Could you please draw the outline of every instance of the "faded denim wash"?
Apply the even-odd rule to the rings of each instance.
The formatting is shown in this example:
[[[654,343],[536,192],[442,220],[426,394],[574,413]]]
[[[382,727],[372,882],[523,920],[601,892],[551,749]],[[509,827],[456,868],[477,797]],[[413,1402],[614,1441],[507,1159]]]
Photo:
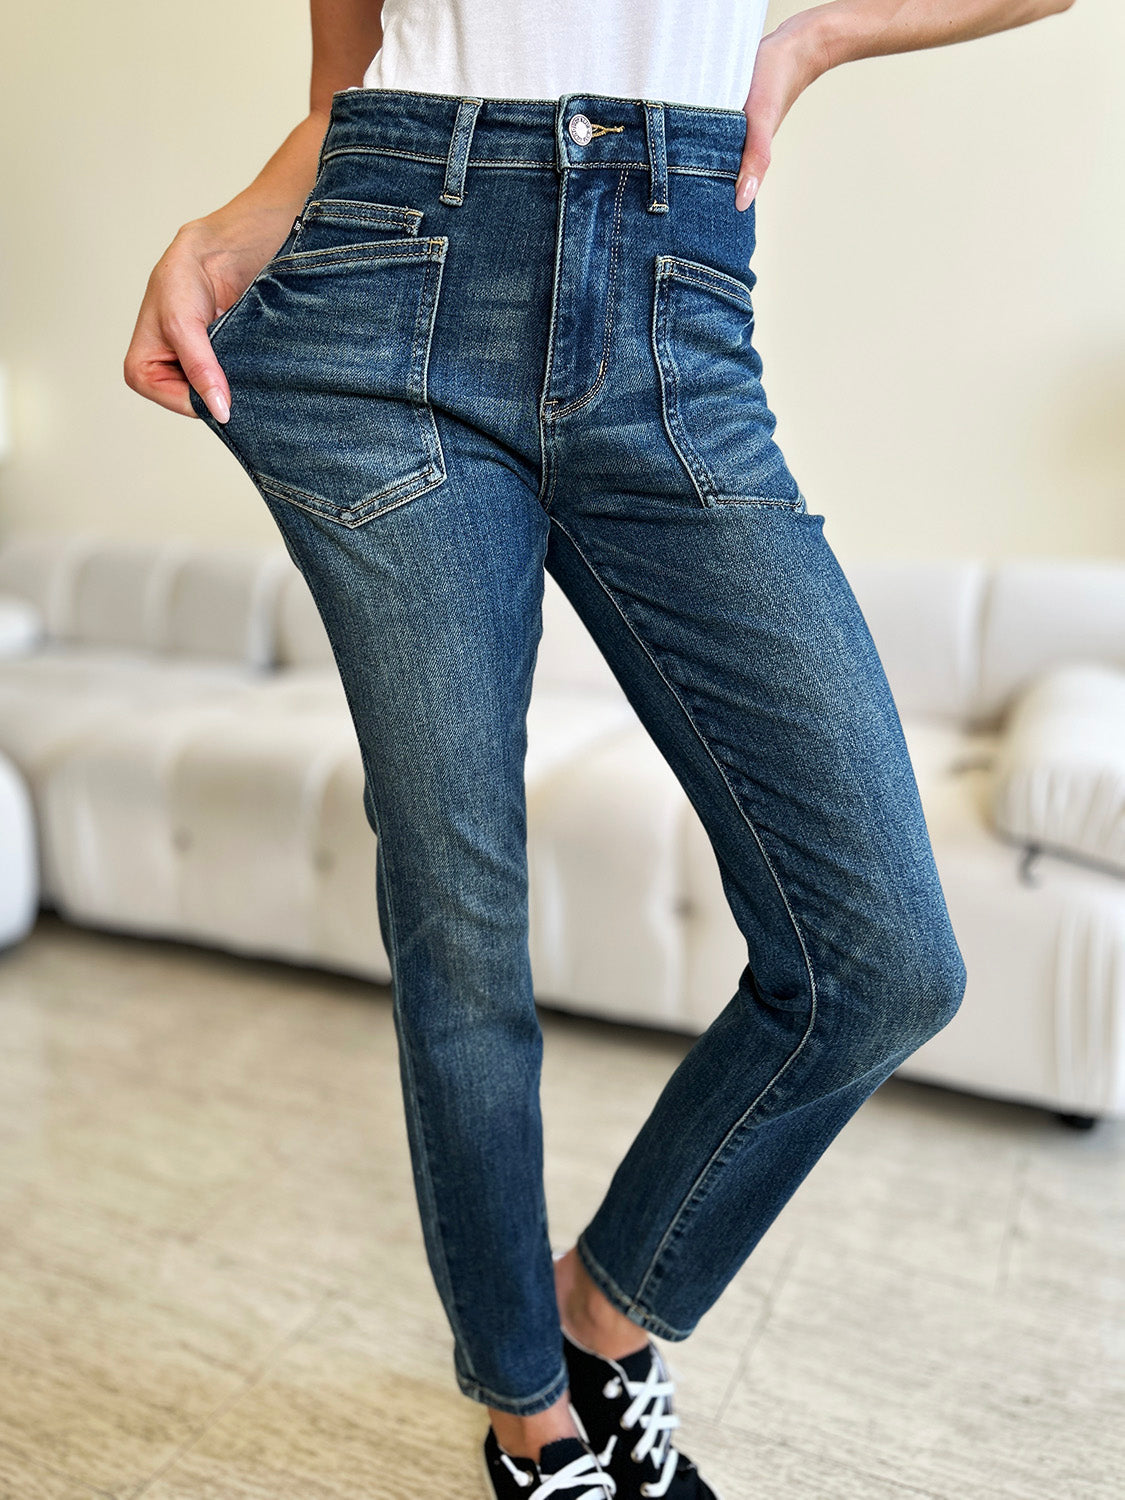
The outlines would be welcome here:
[[[193,407],[245,466],[310,588],[330,638],[363,755],[365,814],[375,832],[378,917],[388,953],[412,1164],[428,1260],[452,1330],[455,1377],[466,1396],[524,1415],[551,1406],[566,1388],[543,1185],[539,1090],[542,1042],[529,969],[524,753],[545,568],[572,601],[705,825],[748,956],[725,1006],[675,1070],[578,1241],[583,1263],[609,1299],[640,1326],[672,1341],[692,1333],[834,1136],[883,1080],[957,1011],[965,982],[898,714],[876,648],[849,584],[779,447],[753,340],[755,211],[733,207],[745,122],[742,112],[590,94],[531,101],[350,88],[335,95],[313,189],[283,246],[209,331],[233,394],[229,425],[217,424],[194,392]]]

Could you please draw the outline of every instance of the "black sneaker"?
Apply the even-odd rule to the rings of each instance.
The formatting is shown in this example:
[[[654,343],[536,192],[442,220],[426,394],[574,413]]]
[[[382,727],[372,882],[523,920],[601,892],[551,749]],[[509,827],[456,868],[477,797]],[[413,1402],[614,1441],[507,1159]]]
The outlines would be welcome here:
[[[483,1446],[483,1459],[489,1496],[499,1500],[544,1500],[613,1500],[615,1487],[612,1478],[606,1474],[587,1445],[577,1437],[565,1437],[543,1444],[538,1461],[508,1454],[500,1445],[490,1424]]]
[[[564,1330],[564,1349],[569,1378],[569,1401],[579,1429],[615,1483],[617,1500],[721,1500],[717,1492],[701,1477],[693,1461],[673,1447],[670,1432],[681,1423],[672,1408],[673,1383],[658,1349],[650,1339],[646,1347],[619,1360],[605,1359],[578,1343]]]

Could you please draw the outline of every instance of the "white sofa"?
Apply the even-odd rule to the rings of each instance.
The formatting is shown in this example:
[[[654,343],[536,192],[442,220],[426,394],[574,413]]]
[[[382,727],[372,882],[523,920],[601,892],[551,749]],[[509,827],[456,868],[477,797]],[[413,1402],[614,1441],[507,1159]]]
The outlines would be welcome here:
[[[32,603],[44,621],[44,639],[0,665],[0,747],[22,770],[33,795],[41,854],[41,900],[74,922],[204,943],[388,980],[374,897],[374,837],[363,816],[360,756],[327,639],[302,578],[283,549],[120,544],[89,535],[29,535],[0,546],[0,591]],[[1125,564],[966,561],[852,563],[846,570],[872,628],[900,709],[955,929],[970,975],[964,1003],[955,1019],[902,1066],[899,1074],[1050,1108],[1076,1121],[1125,1115],[1125,871],[998,831],[996,781],[1006,715],[1043,673],[1070,665],[1125,669]],[[532,963],[538,997],[544,1005],[696,1033],[726,1004],[746,955],[701,824],[571,608],[548,577],[543,635],[529,720],[528,793]]]

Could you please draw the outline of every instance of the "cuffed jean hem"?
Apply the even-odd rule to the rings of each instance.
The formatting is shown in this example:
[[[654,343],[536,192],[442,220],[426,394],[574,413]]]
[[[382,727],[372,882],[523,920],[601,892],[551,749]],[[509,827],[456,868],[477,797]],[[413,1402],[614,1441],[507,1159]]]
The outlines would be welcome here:
[[[561,1371],[548,1386],[534,1395],[524,1398],[513,1398],[501,1395],[476,1382],[465,1378],[458,1369],[454,1372],[462,1394],[493,1409],[519,1416],[529,1416],[545,1410],[554,1405],[568,1389],[568,1372],[564,1361]]]
[[[590,1277],[609,1301],[632,1322],[657,1336],[669,1341],[684,1341],[693,1330],[676,1329],[624,1292],[609,1275],[593,1256],[585,1239],[585,1230],[578,1237],[576,1244],[577,1253]]]

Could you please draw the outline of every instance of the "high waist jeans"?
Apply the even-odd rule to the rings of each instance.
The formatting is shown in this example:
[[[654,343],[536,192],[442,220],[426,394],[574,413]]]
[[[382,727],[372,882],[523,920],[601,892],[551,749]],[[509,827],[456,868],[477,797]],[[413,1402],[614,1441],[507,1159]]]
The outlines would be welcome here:
[[[196,394],[192,405],[250,474],[308,585],[327,629],[363,755],[365,815],[377,836],[377,916],[389,956],[410,1153],[429,1264],[452,1329],[454,1373],[463,1393],[498,1409],[528,1415],[554,1404],[566,1387],[543,1184],[539,1089],[542,1042],[529,965],[524,753],[545,568],[569,597],[700,816],[748,955],[717,1018],[677,1066],[577,1242],[582,1262],[605,1296],[637,1325],[671,1341],[688,1337],[841,1127],[885,1078],[957,1011],[965,983],[898,714],[870,633],[847,580],[777,443],[753,339],[755,212],[733,206],[745,121],[741,112],[600,95],[511,100],[354,88],[335,95],[314,186],[282,247],[208,331],[233,393],[229,425],[215,423]]]

